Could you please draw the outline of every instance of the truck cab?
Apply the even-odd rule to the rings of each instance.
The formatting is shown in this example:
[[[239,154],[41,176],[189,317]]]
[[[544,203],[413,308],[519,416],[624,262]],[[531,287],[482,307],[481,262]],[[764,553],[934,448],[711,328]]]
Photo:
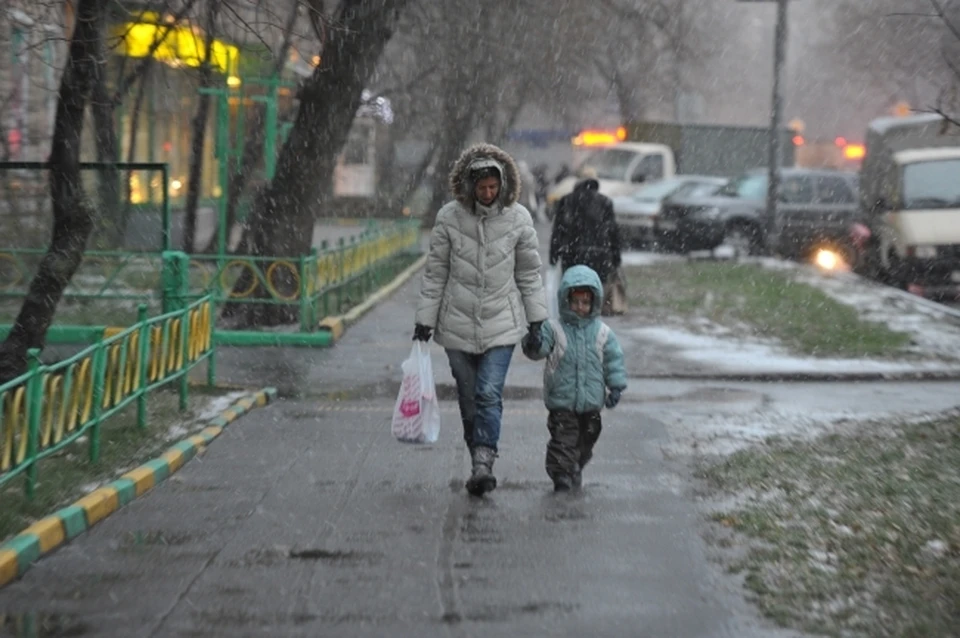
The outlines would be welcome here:
[[[898,118],[882,118],[871,123],[868,133],[866,155],[861,172],[861,210],[873,235],[871,243],[872,256],[882,275],[892,283],[904,288],[919,287],[930,292],[940,289],[955,289],[960,282],[960,128],[936,114]]]
[[[547,198],[548,211],[552,218],[552,211],[559,199],[572,191],[577,182],[587,176],[594,176],[599,181],[601,193],[611,197],[626,194],[644,183],[674,176],[676,172],[676,161],[672,150],[668,145],[631,142],[619,142],[591,152],[576,169],[575,174],[562,180],[549,191]]]

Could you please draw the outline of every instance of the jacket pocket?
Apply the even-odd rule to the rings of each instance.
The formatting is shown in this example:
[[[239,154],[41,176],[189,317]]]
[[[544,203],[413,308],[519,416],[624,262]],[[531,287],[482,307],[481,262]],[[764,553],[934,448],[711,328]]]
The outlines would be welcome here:
[[[450,295],[445,291],[444,295],[443,295],[438,313],[437,323],[437,327],[446,324],[447,315],[449,314],[449,309],[451,302]]]
[[[515,292],[510,292],[508,295],[508,304],[510,308],[513,320],[514,326],[518,329],[522,331],[523,326],[522,317],[523,316],[518,296]]]

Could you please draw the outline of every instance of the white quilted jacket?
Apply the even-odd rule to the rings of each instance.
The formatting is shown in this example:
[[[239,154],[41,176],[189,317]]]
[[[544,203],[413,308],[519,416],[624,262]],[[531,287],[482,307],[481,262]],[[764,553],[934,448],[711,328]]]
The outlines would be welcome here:
[[[543,321],[547,318],[537,234],[529,212],[516,201],[519,194],[518,172],[511,158],[498,148],[490,145],[478,145],[467,150],[454,167],[450,180],[457,200],[446,204],[439,213],[432,234],[415,322],[434,328],[436,342],[443,347],[473,353],[481,353],[493,347],[518,344],[525,333],[529,322]],[[471,185],[466,177],[471,165],[481,161],[487,166],[492,158],[500,167],[504,177],[500,201],[488,208],[473,205]]]

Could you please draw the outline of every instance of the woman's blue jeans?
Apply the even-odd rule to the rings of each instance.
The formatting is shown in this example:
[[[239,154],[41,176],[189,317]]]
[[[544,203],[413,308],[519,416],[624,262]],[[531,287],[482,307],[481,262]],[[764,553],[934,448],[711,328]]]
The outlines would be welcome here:
[[[468,447],[483,446],[497,450],[500,436],[503,406],[502,395],[509,366],[515,346],[496,347],[479,354],[474,354],[450,349],[446,350],[453,375],[457,385],[459,406],[463,425],[464,439]]]

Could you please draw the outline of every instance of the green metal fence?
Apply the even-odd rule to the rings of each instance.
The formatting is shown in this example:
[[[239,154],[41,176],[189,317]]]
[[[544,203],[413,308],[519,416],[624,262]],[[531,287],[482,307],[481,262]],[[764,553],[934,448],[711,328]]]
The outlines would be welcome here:
[[[218,312],[226,304],[264,304],[290,307],[299,319],[299,332],[313,332],[322,318],[344,312],[394,276],[420,254],[420,230],[417,221],[371,222],[363,232],[330,245],[326,242],[306,255],[259,257],[239,255],[187,255],[173,252],[87,251],[82,264],[64,292],[64,309],[70,304],[109,304],[109,313],[132,314],[136,303],[159,307],[169,293],[165,272],[172,266],[164,255],[182,255],[186,258],[184,290],[178,294],[191,300],[210,295]],[[0,299],[22,300],[45,251],[31,248],[0,248]],[[51,336],[54,342],[77,331],[55,328]],[[78,323],[102,323],[81,313]]]
[[[187,409],[189,372],[203,361],[208,361],[212,373],[214,351],[213,334],[213,301],[209,296],[186,306],[149,319],[145,305],[140,307],[140,319],[133,325],[120,329],[107,329],[99,341],[71,357],[51,365],[41,365],[37,349],[29,352],[29,370],[23,375],[0,386],[0,487],[19,475],[26,475],[26,495],[32,497],[38,474],[38,462],[59,452],[82,436],[88,436],[90,461],[95,462],[100,457],[100,424],[133,402],[137,402],[137,424],[143,429],[147,424],[147,397],[152,390],[179,381],[180,410]]]
[[[398,221],[390,224],[374,224],[358,236],[342,239],[332,246],[325,242],[309,254],[293,258],[277,256],[268,257],[230,256],[226,259],[200,255],[189,257],[191,296],[211,294],[218,305],[226,303],[275,305],[295,308],[298,312],[300,332],[312,332],[323,317],[341,313],[356,304],[397,274],[398,270],[410,263],[420,253],[420,230],[417,222]]]

